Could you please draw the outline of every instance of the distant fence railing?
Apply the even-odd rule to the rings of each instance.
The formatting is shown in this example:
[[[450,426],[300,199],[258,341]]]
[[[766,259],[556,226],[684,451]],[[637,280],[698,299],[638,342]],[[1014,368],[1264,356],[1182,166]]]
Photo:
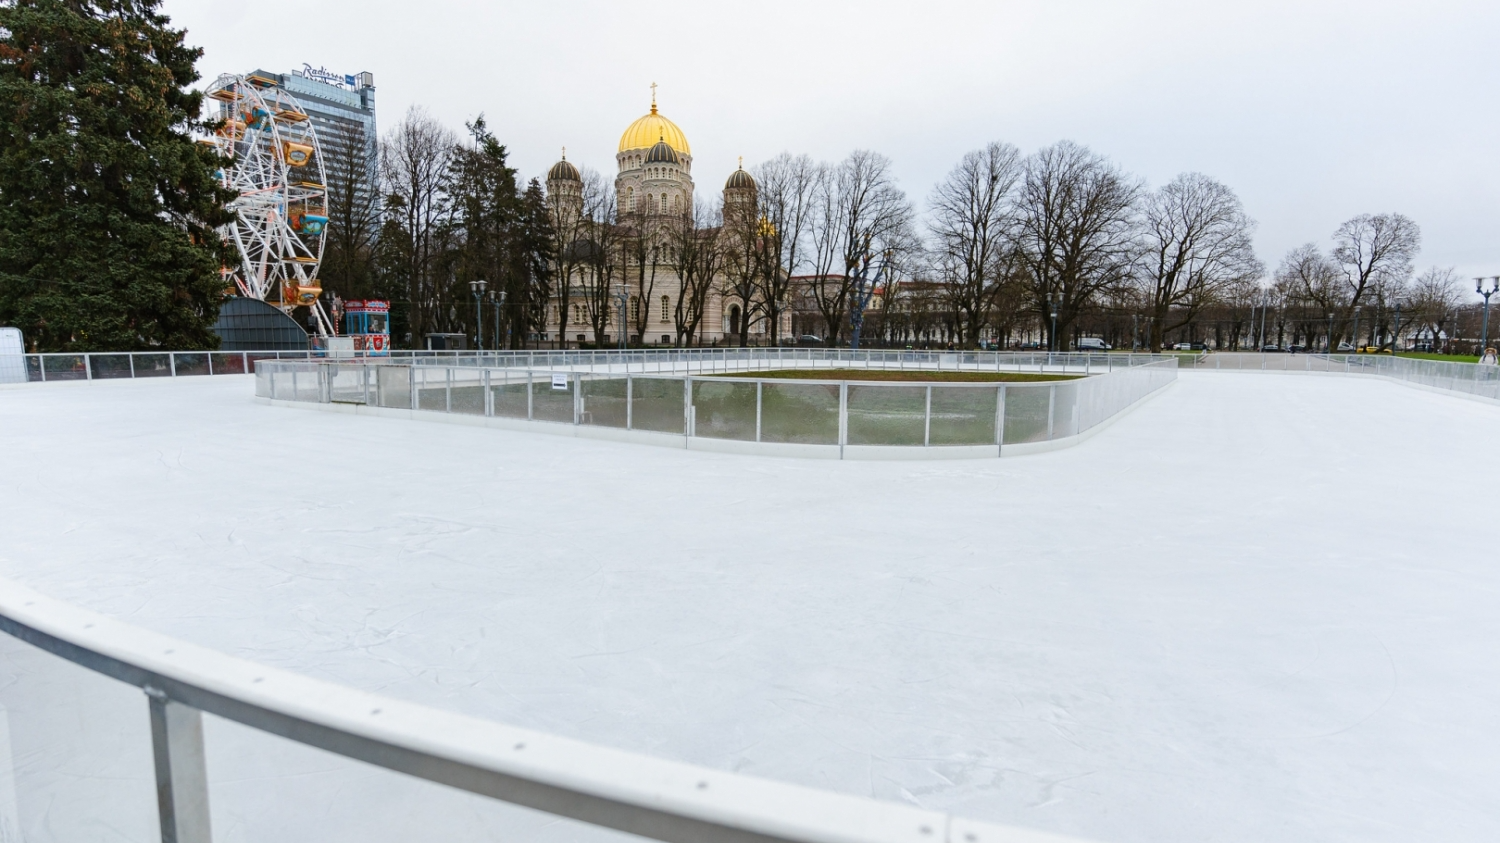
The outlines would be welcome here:
[[[335,357],[326,352],[300,351],[189,351],[24,354],[24,380],[34,382],[238,374],[252,373],[257,360],[324,360],[339,359],[412,364],[437,363],[446,365],[502,368],[657,371],[733,371],[752,363],[785,366],[803,362],[816,366],[890,366],[921,369],[1008,368],[1018,367],[1038,371],[1106,371],[1174,357],[1176,355],[1079,353],[827,349],[818,347],[715,348],[551,351],[396,351],[380,356]]]
[[[1391,378],[1436,389],[1463,393],[1500,401],[1500,366],[1458,362],[1419,359],[1377,354],[1348,354],[1344,355],[1228,352],[1211,354],[1183,364],[1184,368],[1225,371],[1316,372],[1373,375]]]
[[[1023,446],[1076,436],[1094,427],[1170,383],[1177,375],[1177,359],[1169,357],[1096,370],[1096,375],[1040,383],[860,380],[856,370],[825,379],[791,379],[696,372],[682,373],[603,370],[495,368],[422,362],[417,365],[346,361],[258,361],[256,368],[256,395],[264,399],[308,403],[358,405],[597,428],[727,442],[836,448],[842,457],[848,449],[967,447],[999,455],[1005,446]],[[897,360],[865,369],[899,369]],[[1061,374],[1061,363],[1048,370]]]
[[[12,582],[0,582],[0,650],[7,672],[0,686],[0,716],[27,749],[0,778],[9,792],[0,801],[0,837],[6,840],[145,839],[139,820],[154,813],[162,842],[212,843],[210,791],[242,776],[246,757],[221,758],[207,765],[203,712],[291,741],[420,779],[589,824],[661,841],[726,843],[1066,843],[1063,837],[955,817],[942,812],[761,779],[633,753],[370,694],[209,650],[53,600]],[[74,665],[141,689],[145,706],[110,710],[107,729],[92,728],[85,711],[97,714],[96,698],[118,699],[115,691],[65,678]],[[148,721],[155,789],[139,788],[126,733]],[[271,768],[251,776],[283,803],[305,782],[306,771]],[[289,823],[315,836],[317,824],[339,814],[331,804],[321,804]],[[438,839],[510,839],[512,829],[494,826],[461,836],[439,828],[426,836]],[[340,792],[345,800],[381,798],[357,786]],[[246,830],[230,821],[225,837],[244,837]],[[399,828],[376,840],[413,839]],[[431,800],[428,788],[409,798]],[[43,651],[34,655],[12,638]]]

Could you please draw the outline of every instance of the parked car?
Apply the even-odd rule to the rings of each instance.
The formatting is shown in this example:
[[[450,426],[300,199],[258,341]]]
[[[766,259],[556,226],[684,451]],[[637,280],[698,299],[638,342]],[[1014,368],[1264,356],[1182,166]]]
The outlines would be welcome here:
[[[1354,346],[1345,341],[1341,341],[1336,348],[1339,353],[1347,353],[1355,351]]]
[[[1307,346],[1298,344],[1294,344],[1286,349],[1291,353],[1304,353],[1308,351]]]
[[[1284,351],[1281,347],[1273,344],[1266,344],[1261,347],[1261,353],[1280,353]]]
[[[1373,345],[1367,345],[1358,349],[1356,353],[1365,354],[1391,354],[1392,352],[1388,349],[1382,349],[1381,347]]]
[[[1092,337],[1083,337],[1078,340],[1076,347],[1078,351],[1108,351],[1113,347],[1100,338]]]
[[[1192,343],[1180,342],[1175,344],[1172,348],[1175,351],[1188,351],[1192,350]]]
[[[823,339],[815,335],[807,334],[797,336],[797,344],[823,344]]]

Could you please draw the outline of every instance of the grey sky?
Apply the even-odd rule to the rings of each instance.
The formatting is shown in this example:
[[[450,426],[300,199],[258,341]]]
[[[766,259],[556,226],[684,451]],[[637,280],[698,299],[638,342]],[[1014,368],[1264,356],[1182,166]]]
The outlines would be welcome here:
[[[1397,211],[1419,222],[1425,243],[1418,265],[1455,265],[1465,276],[1500,273],[1500,162],[1495,153],[1500,127],[1500,62],[1494,54],[1500,3],[1300,0],[1246,3],[1001,0],[995,3],[766,1],[730,6],[662,0],[646,3],[505,3],[266,0],[250,3],[166,0],[165,9],[206,52],[199,69],[205,77],[258,67],[285,72],[309,63],[343,73],[374,72],[382,128],[393,126],[410,104],[419,104],[456,129],[482,111],[525,175],[540,176],[566,144],[569,160],[610,173],[621,130],[649,108],[649,83],[658,81],[660,109],[684,130],[692,146],[699,191],[716,192],[743,154],[747,166],[786,149],[833,161],[859,147],[892,157],[903,188],[920,204],[962,153],[995,139],[1011,142],[1028,152],[1064,137],[1088,145],[1155,186],[1183,171],[1200,170],[1233,186],[1259,223],[1258,254],[1272,269],[1288,249],[1311,240],[1323,245],[1341,221],[1360,212]]]

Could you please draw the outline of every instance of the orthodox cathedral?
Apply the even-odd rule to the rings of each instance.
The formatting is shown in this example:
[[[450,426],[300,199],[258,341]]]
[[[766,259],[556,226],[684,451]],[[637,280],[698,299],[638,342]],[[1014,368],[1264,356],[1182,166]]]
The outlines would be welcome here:
[[[683,131],[657,109],[654,83],[650,112],[628,125],[618,143],[615,188],[619,225],[640,219],[679,220],[693,214],[694,190],[691,148]],[[632,269],[627,258],[610,300],[629,295],[628,338],[631,344],[673,345],[677,335],[676,309],[682,286],[671,265],[657,265],[648,301],[642,301],[638,269]],[[739,299],[725,295],[727,279],[715,277],[710,287],[694,342],[703,345],[739,345],[741,330],[749,330],[749,344],[764,343],[769,333],[765,317],[752,317],[746,326]],[[567,313],[563,313],[560,298],[554,293],[542,342],[560,342],[564,347],[596,340],[577,277],[566,280],[572,287]],[[549,169],[546,180],[548,200],[556,220],[577,219],[583,212],[584,199],[581,173],[565,156]],[[756,219],[757,183],[742,166],[730,175],[723,190],[724,207]],[[611,319],[605,344],[617,344],[620,321],[617,315]],[[790,331],[790,316],[783,313],[780,334],[785,337]]]

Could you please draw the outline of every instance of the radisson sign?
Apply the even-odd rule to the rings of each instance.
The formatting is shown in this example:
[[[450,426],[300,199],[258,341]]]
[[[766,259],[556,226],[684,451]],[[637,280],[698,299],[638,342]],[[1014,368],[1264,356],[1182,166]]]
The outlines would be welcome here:
[[[303,77],[316,81],[335,86],[342,87],[354,88],[356,83],[356,76],[339,74],[329,71],[325,67],[313,68],[310,64],[304,63]]]

